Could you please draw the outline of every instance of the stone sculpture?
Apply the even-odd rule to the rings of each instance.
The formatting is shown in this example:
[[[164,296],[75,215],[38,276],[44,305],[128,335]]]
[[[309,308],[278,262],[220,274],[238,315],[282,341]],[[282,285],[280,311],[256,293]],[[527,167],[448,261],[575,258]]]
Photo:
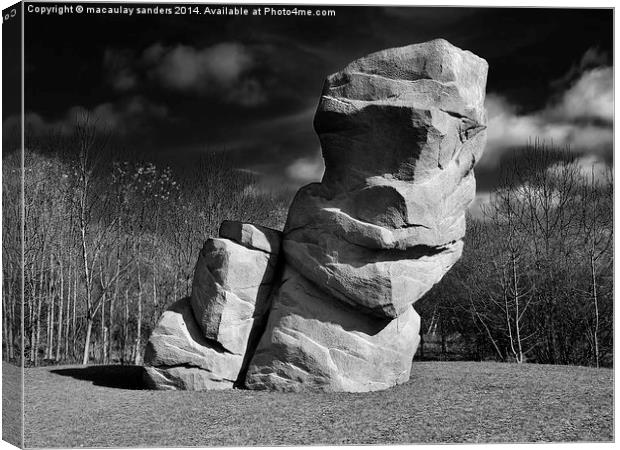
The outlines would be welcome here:
[[[484,149],[486,121],[484,106],[487,62],[440,39],[429,42],[381,51],[359,59],[326,80],[313,124],[320,139],[326,168],[322,181],[301,188],[293,201],[283,233],[247,224],[224,222],[218,239],[207,240],[197,264],[191,300],[181,300],[163,315],[149,342],[145,358],[148,384],[157,388],[210,389],[238,385],[249,389],[343,391],[364,391],[385,389],[408,380],[412,360],[419,341],[420,319],[412,305],[440,280],[461,255],[465,230],[465,212],[475,195],[474,167]]]

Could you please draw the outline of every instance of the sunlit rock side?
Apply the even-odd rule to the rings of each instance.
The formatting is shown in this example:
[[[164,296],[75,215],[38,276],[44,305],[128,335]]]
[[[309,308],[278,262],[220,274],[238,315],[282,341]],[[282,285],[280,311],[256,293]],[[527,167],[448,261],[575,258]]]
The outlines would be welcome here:
[[[419,341],[420,318],[411,306],[397,319],[378,319],[342,302],[335,300],[304,277],[289,267],[285,273],[269,318],[268,331],[263,337],[253,357],[245,385],[251,389],[289,391],[337,391],[360,392],[386,389],[409,380],[412,358]]]

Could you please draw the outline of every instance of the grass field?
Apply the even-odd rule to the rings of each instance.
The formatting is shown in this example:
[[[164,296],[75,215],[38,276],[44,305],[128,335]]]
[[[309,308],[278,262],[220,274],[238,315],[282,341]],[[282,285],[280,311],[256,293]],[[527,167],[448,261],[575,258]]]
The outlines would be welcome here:
[[[140,368],[104,366],[26,369],[25,376],[25,443],[27,447],[192,446],[331,444],[369,444],[469,442],[613,441],[613,370],[577,367],[465,362],[415,362],[410,382],[386,391],[370,393],[290,394],[247,391],[173,392],[139,390]],[[3,364],[4,374],[9,368]]]

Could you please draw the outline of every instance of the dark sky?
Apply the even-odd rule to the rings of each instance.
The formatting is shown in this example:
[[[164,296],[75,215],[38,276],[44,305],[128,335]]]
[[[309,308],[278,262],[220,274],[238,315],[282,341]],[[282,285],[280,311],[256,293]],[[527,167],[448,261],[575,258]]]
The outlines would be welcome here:
[[[320,177],[319,143],[312,129],[312,119],[324,78],[358,57],[385,48],[410,44],[441,37],[488,60],[490,67],[487,89],[490,118],[490,142],[481,172],[492,170],[504,148],[538,134],[573,146],[595,161],[610,159],[612,142],[605,139],[579,147],[582,132],[601,137],[597,131],[611,132],[611,117],[608,112],[612,66],[613,18],[612,9],[419,8],[341,7],[311,5],[313,9],[334,9],[335,17],[299,17],[163,16],[66,14],[61,16],[25,13],[25,97],[27,117],[35,130],[45,131],[55,127],[67,129],[76,113],[84,109],[92,110],[110,128],[124,147],[150,153],[173,164],[208,150],[228,151],[240,166],[258,173],[267,187],[286,183],[295,187]],[[150,7],[146,3],[87,4],[91,6]],[[3,122],[8,127],[16,111],[4,110]],[[576,112],[572,105],[586,102],[586,109]]]

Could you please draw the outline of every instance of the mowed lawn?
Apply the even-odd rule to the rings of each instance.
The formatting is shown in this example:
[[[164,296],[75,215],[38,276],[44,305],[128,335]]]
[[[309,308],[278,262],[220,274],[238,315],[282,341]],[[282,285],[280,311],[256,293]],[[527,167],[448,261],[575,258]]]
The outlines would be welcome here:
[[[140,368],[112,366],[34,368],[25,370],[25,446],[30,447],[191,446],[349,444],[575,441],[613,441],[613,370],[580,367],[467,362],[414,362],[410,382],[386,391],[365,393],[290,394],[236,390],[201,392],[180,392],[139,390]]]

